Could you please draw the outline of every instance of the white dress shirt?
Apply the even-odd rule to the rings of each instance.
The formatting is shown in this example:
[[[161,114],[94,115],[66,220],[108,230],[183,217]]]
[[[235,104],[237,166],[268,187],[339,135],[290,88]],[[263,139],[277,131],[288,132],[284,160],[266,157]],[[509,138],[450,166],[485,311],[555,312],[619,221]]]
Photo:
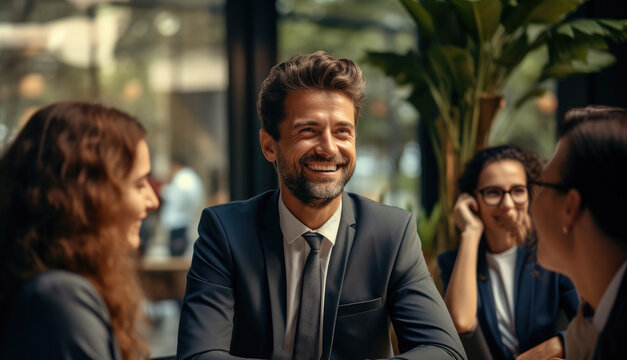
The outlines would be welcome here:
[[[585,314],[584,308],[589,314],[593,311],[589,305],[587,305],[583,298],[576,315],[570,322],[567,329],[565,340],[565,358],[571,360],[584,360],[593,359],[599,335],[605,326],[615,301],[623,277],[627,266],[627,260],[619,269],[614,276],[604,292],[598,305],[592,316]]]
[[[331,252],[336,240],[340,222],[342,206],[341,200],[339,207],[326,223],[318,229],[310,229],[296,218],[285,205],[280,195],[279,198],[279,217],[281,230],[283,234],[283,240],[286,274],[286,302],[287,306],[286,313],[286,327],[284,343],[284,350],[289,354],[293,353],[294,341],[298,319],[298,312],[300,305],[300,297],[302,286],[302,276],[306,260],[310,250],[309,246],[301,235],[309,230],[324,235],[320,249],[320,256],[322,287],[321,298],[321,317],[320,321],[318,353],[321,353],[322,343],[322,335],[326,278]]]
[[[496,313],[497,320],[502,342],[514,356],[518,355],[518,349],[519,343],[516,335],[515,320],[515,313],[514,308],[515,304],[514,293],[515,271],[517,259],[517,246],[514,246],[509,249],[497,254],[490,253],[486,253],[486,258],[488,266]]]

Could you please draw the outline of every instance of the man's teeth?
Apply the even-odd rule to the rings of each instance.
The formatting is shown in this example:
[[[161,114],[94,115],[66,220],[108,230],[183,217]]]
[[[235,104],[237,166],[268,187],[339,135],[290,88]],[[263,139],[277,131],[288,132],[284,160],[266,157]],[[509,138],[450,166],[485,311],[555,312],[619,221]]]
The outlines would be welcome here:
[[[318,171],[333,171],[337,170],[337,165],[333,164],[309,164],[307,165],[311,170]]]

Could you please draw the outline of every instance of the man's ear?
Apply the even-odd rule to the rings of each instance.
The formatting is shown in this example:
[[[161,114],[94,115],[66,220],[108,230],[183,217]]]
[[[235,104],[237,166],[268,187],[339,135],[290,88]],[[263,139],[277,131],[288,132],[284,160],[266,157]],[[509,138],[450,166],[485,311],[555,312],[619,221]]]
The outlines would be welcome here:
[[[571,229],[575,221],[582,211],[582,202],[581,195],[578,190],[572,188],[567,192],[565,203],[564,214],[566,222],[564,225],[569,229]]]
[[[265,158],[271,163],[275,162],[277,157],[276,142],[272,136],[268,132],[263,129],[261,129],[259,133],[259,140],[262,151]]]

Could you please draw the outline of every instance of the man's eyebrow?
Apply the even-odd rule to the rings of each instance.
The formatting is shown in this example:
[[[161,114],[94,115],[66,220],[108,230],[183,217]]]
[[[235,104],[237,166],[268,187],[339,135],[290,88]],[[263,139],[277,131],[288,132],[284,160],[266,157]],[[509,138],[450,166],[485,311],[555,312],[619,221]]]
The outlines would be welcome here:
[[[338,121],[336,124],[336,126],[346,126],[351,128],[355,128],[355,124],[349,121]]]
[[[319,122],[314,120],[302,120],[300,121],[295,121],[293,125],[293,127],[308,126],[312,126],[319,125]]]
[[[293,124],[294,128],[298,127],[307,126],[317,126],[320,124],[319,121],[311,120],[303,120],[299,121],[295,121]],[[354,122],[342,120],[337,122],[333,125],[334,127],[341,126],[349,127],[354,129],[355,127]]]

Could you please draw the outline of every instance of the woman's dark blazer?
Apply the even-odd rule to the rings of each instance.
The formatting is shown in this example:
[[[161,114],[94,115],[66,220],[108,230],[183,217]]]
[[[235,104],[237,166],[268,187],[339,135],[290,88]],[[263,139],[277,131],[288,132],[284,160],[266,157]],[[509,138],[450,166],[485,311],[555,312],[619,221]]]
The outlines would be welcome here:
[[[574,285],[567,277],[547,270],[539,266],[536,262],[531,260],[531,253],[526,246],[519,246],[517,250],[517,260],[515,272],[514,298],[516,335],[521,353],[558,334],[560,330],[565,330],[567,322],[563,315],[570,319],[575,316],[579,301]],[[478,327],[473,331],[460,335],[470,359],[472,353],[476,353],[476,349],[469,349],[477,337],[483,337],[493,359],[506,360],[515,358],[502,342],[498,326],[494,301],[486,257],[487,247],[483,239],[480,245],[477,266],[477,277],[478,307],[477,311]],[[443,253],[437,257],[441,272],[441,277],[445,293],[448,286],[457,255],[457,249]],[[477,330],[483,334],[476,334]]]
[[[623,276],[618,292],[605,326],[598,336],[594,359],[597,360],[614,360],[625,359],[627,352],[627,343],[625,339],[627,332],[627,271]]]
[[[37,275],[23,283],[14,294],[2,301],[3,306],[8,305],[5,309],[0,331],[0,359],[40,359],[52,360],[95,359],[118,360],[122,358],[113,333],[108,310],[102,298],[89,281],[79,275],[67,271],[52,270]]]

